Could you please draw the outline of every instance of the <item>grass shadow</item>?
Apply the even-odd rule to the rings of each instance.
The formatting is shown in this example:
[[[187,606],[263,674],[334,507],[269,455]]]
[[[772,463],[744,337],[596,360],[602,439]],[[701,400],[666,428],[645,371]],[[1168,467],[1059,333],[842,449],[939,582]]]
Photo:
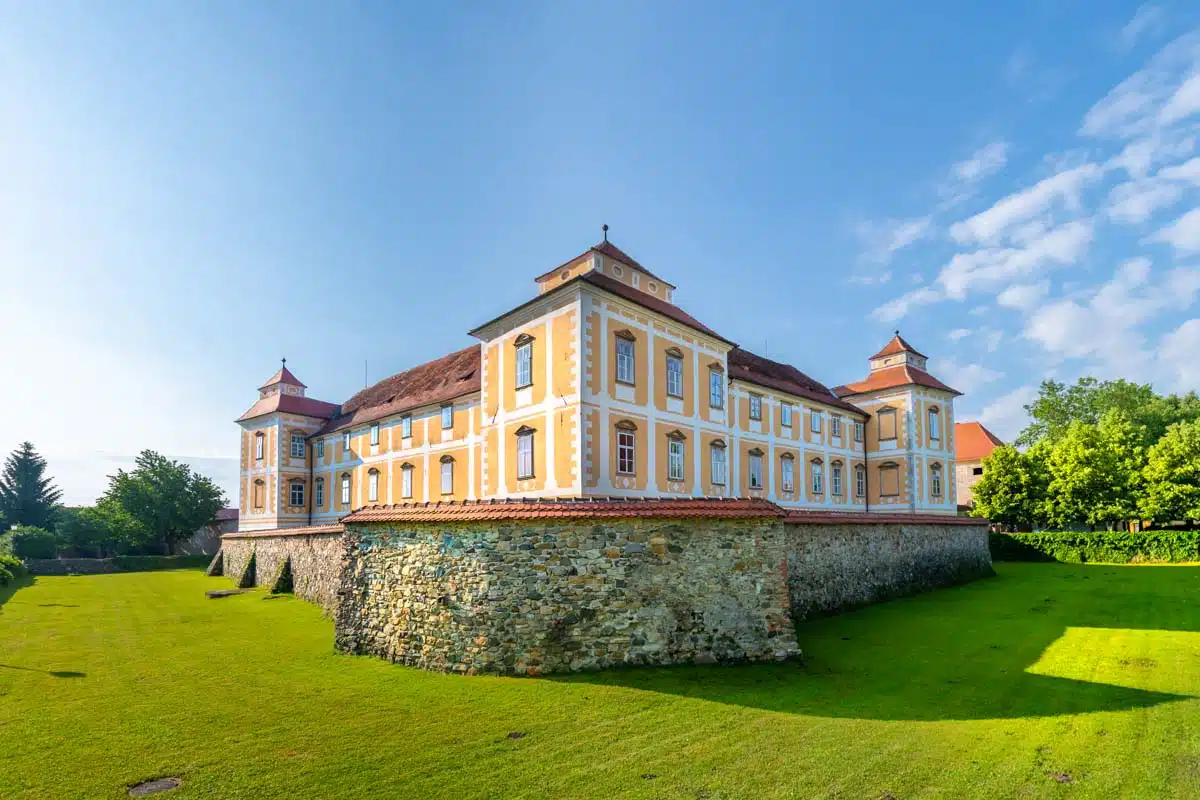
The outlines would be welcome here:
[[[81,678],[86,677],[86,673],[75,671],[54,671],[4,664],[0,664],[0,669],[4,669],[33,672],[49,675],[58,678]]]
[[[19,590],[36,584],[36,577],[26,574],[24,574],[11,581],[8,585],[0,586],[0,613],[3,613],[3,605]]]
[[[999,578],[872,607],[838,617],[819,619],[797,625],[797,636],[806,659],[801,663],[643,668],[547,677],[553,681],[615,686],[800,715],[887,720],[929,721],[1036,717],[1142,708],[1184,699],[1190,696],[1029,672],[1029,668],[1071,627],[1200,631],[1200,568],[1169,568],[1169,573],[1143,567],[1036,566],[1003,571]],[[1129,683],[1136,683],[1140,676],[1129,672]]]

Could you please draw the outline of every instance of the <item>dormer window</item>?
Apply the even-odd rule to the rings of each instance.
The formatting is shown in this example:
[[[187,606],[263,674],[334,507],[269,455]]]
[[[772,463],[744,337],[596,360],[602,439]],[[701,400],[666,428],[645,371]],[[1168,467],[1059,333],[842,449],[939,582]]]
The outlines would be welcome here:
[[[519,390],[533,384],[532,371],[532,347],[534,339],[527,334],[522,334],[514,340],[515,354],[515,388]]]

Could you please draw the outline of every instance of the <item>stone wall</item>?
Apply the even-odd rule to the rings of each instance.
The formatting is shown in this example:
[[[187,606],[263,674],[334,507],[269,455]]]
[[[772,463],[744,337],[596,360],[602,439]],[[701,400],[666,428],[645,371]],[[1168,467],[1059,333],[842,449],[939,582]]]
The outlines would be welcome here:
[[[284,530],[268,533],[236,533],[223,535],[221,548],[224,574],[235,580],[243,571],[252,554],[255,558],[255,586],[270,586],[286,559],[290,559],[294,594],[319,605],[328,613],[333,614],[336,609],[344,549],[341,530],[327,528],[318,529],[302,529]]]
[[[499,522],[346,524],[347,547],[336,626],[337,647],[345,652],[376,655],[400,663],[441,671],[534,674],[640,664],[704,663],[788,658],[799,654],[788,605],[785,562],[786,531],[776,517],[750,519],[686,519],[503,520]]]
[[[816,615],[834,613],[864,605],[992,575],[986,522],[948,520],[915,522],[889,521],[785,523],[789,590],[792,612],[797,621]]]

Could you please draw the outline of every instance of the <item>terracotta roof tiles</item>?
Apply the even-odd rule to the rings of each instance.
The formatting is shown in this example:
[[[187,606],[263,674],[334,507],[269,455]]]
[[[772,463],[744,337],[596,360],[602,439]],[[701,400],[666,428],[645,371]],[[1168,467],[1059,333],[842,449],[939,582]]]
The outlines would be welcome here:
[[[736,347],[728,353],[729,377],[813,400],[845,410],[858,416],[867,417],[865,412],[849,403],[840,399],[827,387],[789,364],[773,361]]]
[[[260,399],[249,409],[237,419],[238,423],[244,421],[268,414],[277,412],[293,414],[321,419],[328,419],[337,413],[338,405],[306,397],[277,393]]]
[[[992,452],[996,447],[1004,446],[1004,442],[979,422],[972,421],[955,424],[955,460],[960,462],[981,460]]]
[[[923,358],[928,358],[924,354],[919,352],[900,336],[899,331],[896,332],[892,339],[885,345],[883,349],[870,358],[872,360],[882,358],[891,355],[895,355],[904,352],[910,352]]]
[[[299,381],[284,364],[263,386],[259,387],[260,391],[269,386],[279,383],[287,384],[307,389],[306,385]]]
[[[917,385],[948,392],[957,395],[961,393],[945,384],[927,372],[908,365],[901,365],[872,371],[865,380],[834,387],[833,391],[840,397],[911,385]]]
[[[569,266],[593,251],[597,252],[635,268],[643,272],[651,278],[666,284],[672,288],[676,286],[656,275],[618,247],[606,239],[579,255],[550,270],[538,276],[535,281],[539,282],[553,275],[564,267]]]
[[[243,531],[226,533],[222,535],[221,539],[259,538],[264,537],[291,536],[342,533],[344,529],[341,523],[332,524],[258,531]]]
[[[636,303],[714,338],[731,345],[734,343],[717,333],[677,306],[634,288],[612,277],[597,272],[586,272],[575,278]]]

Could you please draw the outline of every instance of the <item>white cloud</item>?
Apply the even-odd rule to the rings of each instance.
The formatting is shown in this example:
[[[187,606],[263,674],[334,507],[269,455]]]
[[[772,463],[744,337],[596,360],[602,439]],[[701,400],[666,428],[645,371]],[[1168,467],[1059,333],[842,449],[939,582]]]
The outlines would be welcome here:
[[[942,298],[941,293],[928,287],[921,288],[911,291],[878,307],[872,312],[872,316],[877,320],[884,322],[891,322],[902,318],[913,308],[934,302]]]
[[[1129,224],[1143,223],[1158,210],[1172,205],[1179,200],[1183,193],[1183,189],[1179,185],[1165,180],[1151,179],[1145,179],[1121,183],[1113,187],[1109,193],[1107,213],[1113,221]]]
[[[951,237],[961,244],[974,242],[983,243],[996,242],[1014,226],[1046,211],[1059,200],[1069,209],[1077,209],[1082,188],[1104,174],[1102,168],[1090,162],[1062,171],[1041,181],[1034,186],[1001,199],[990,208],[968,219],[953,224],[950,229]]]
[[[988,352],[994,352],[998,349],[1004,338],[1004,334],[1002,331],[997,330],[993,331],[989,331],[985,336],[985,346]]]
[[[862,222],[856,228],[856,232],[864,246],[863,259],[878,264],[887,264],[896,252],[929,235],[931,231],[932,217],[926,216],[909,219],[891,219],[882,223]]]
[[[1022,247],[992,248],[956,254],[940,272],[937,281],[944,289],[946,296],[961,300],[972,290],[995,286],[1033,273],[1045,266],[1072,264],[1086,251],[1092,239],[1093,229],[1091,220],[1076,220],[1040,234]]]
[[[949,359],[937,359],[932,363],[930,371],[946,383],[964,394],[969,395],[986,385],[1004,377],[1004,373],[995,370],[980,364],[971,364],[961,365]]]
[[[1006,442],[1012,442],[1028,422],[1028,415],[1024,408],[1038,397],[1037,387],[1026,384],[996,398],[993,402],[985,406],[977,420]]]
[[[951,331],[947,334],[947,338],[952,342],[956,342],[970,335],[972,331],[966,328],[958,328]]]
[[[1151,237],[1151,241],[1160,241],[1172,245],[1179,254],[1187,254],[1200,252],[1200,208],[1195,208],[1181,216],[1174,222],[1160,230]]]
[[[1150,35],[1162,29],[1164,20],[1163,10],[1159,6],[1152,4],[1146,4],[1139,7],[1133,18],[1121,29],[1118,37],[1120,46],[1124,49],[1128,49],[1134,46],[1140,38],[1146,35]]]
[[[1001,292],[997,297],[997,303],[1002,306],[1019,309],[1030,308],[1049,292],[1049,281],[1041,281],[1033,284],[1013,284]]]
[[[1193,74],[1178,88],[1162,108],[1158,115],[1158,122],[1162,125],[1168,125],[1186,118],[1200,110],[1200,74]]]
[[[1177,97],[1178,92],[1200,65],[1200,31],[1193,31],[1174,40],[1153,57],[1148,65],[1132,75],[1113,89],[1085,114],[1080,131],[1081,135],[1130,138],[1151,133],[1167,121],[1176,119],[1193,101],[1189,92]],[[1169,101],[1173,105],[1166,116],[1161,115]]]
[[[1166,167],[1159,171],[1158,177],[1167,180],[1189,182],[1196,185],[1200,185],[1200,157],[1194,157],[1188,161],[1171,167]]]
[[[1200,350],[1200,319],[1190,319],[1181,324],[1173,331],[1163,336],[1159,342],[1158,356],[1174,382],[1174,390],[1182,392],[1200,390],[1200,358],[1196,358]]]
[[[988,144],[978,150],[969,158],[953,165],[951,169],[951,176],[954,180],[967,183],[980,181],[1003,168],[1007,160],[1008,145],[1005,141],[999,140]]]

